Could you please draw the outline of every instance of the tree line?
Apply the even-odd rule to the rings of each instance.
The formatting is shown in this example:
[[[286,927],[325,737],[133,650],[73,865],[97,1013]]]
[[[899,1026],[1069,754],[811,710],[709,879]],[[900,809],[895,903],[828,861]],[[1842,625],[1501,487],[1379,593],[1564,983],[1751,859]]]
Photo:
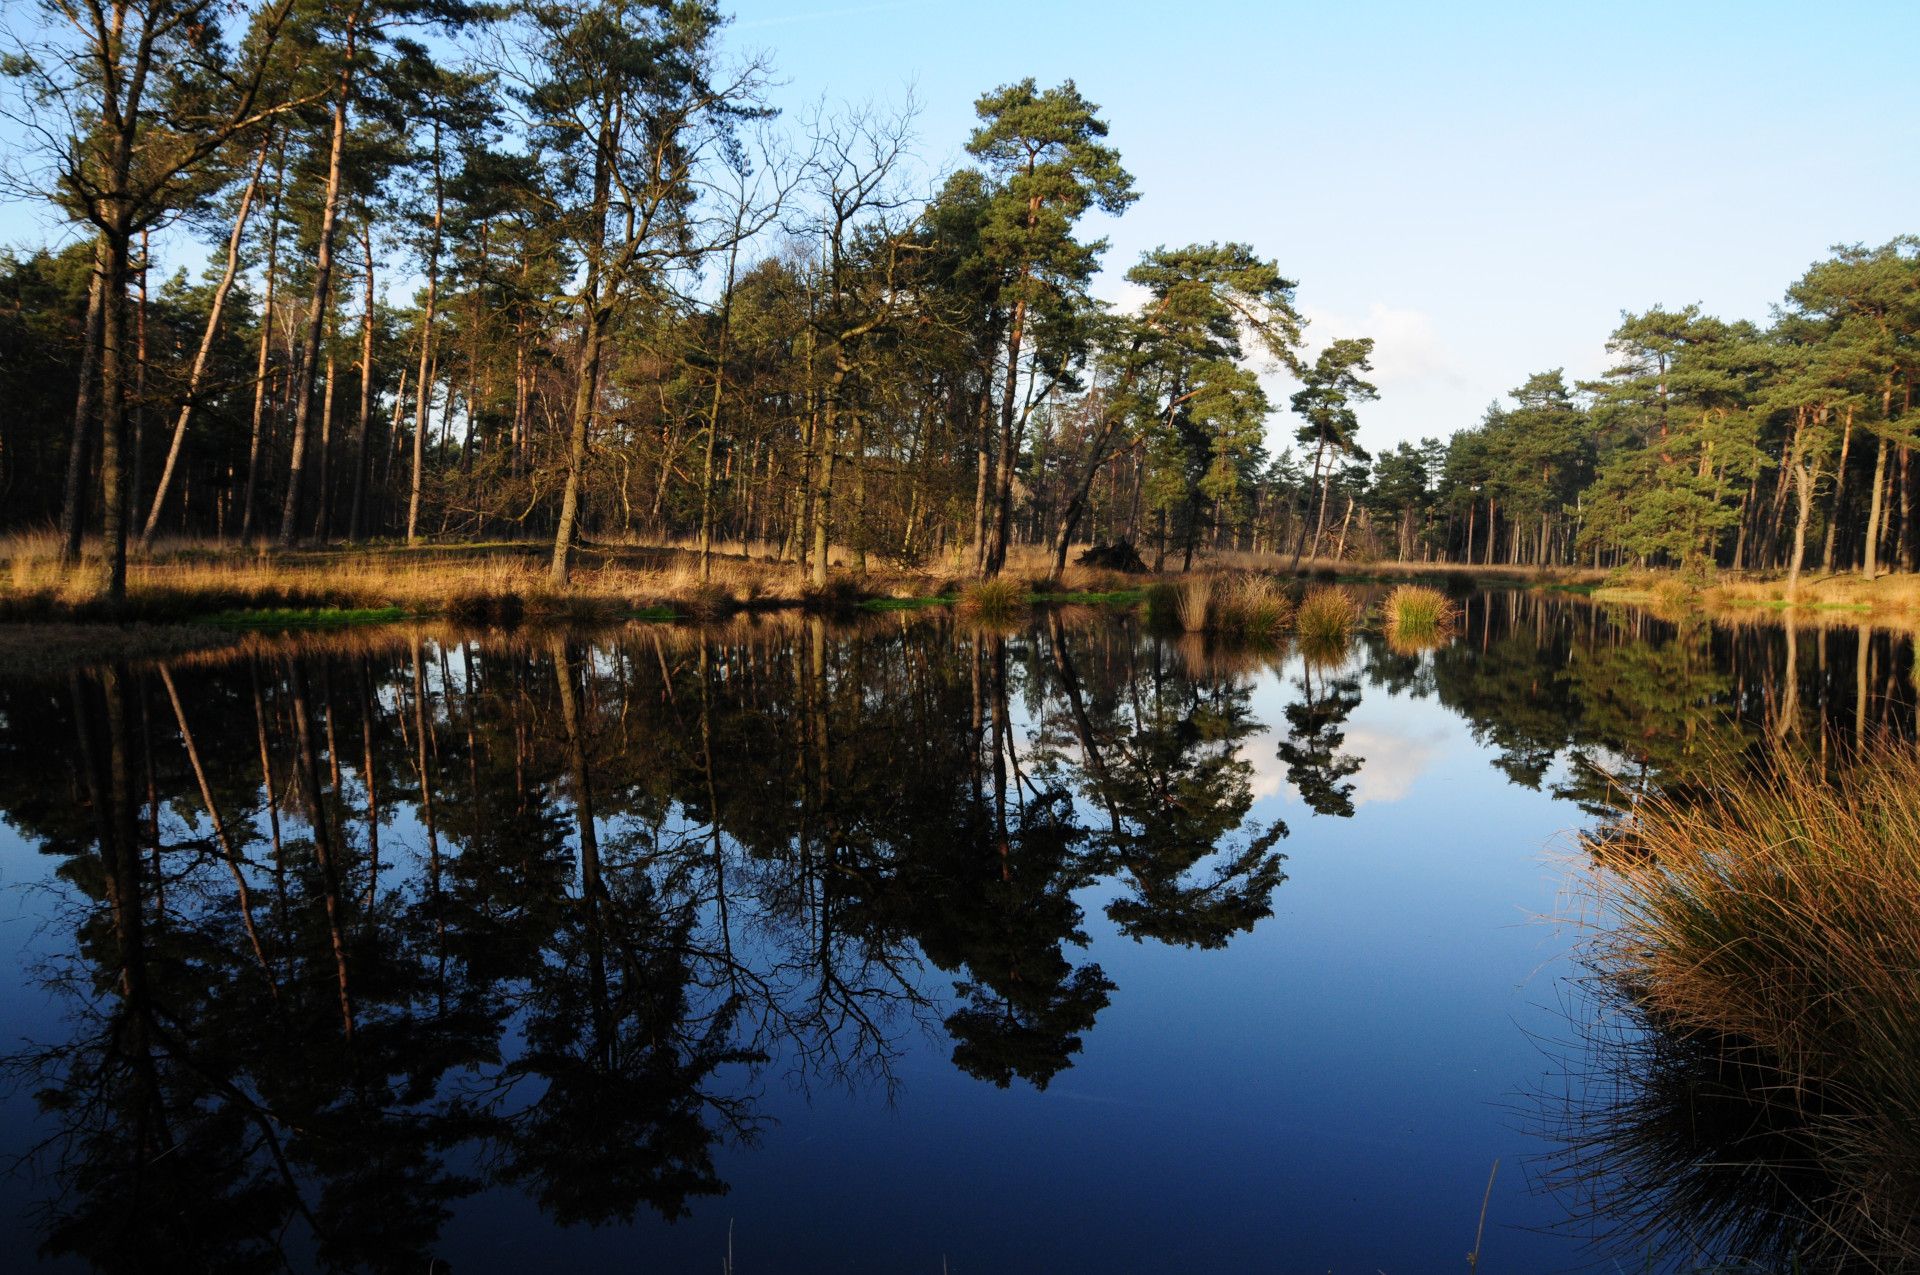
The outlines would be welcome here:
[[[545,539],[560,583],[582,538],[678,540],[696,545],[704,574],[718,543],[750,543],[823,585],[831,564],[944,562],[994,576],[1017,544],[1043,546],[1056,575],[1075,541],[1128,541],[1168,568],[1226,549],[1335,560],[1386,556],[1479,563],[1911,567],[1911,407],[1917,282],[1915,240],[1838,251],[1795,284],[1768,327],[1661,308],[1626,316],[1610,342],[1618,365],[1591,384],[1536,374],[1471,429],[1370,453],[1358,414],[1374,398],[1370,340],[1343,337],[1308,355],[1292,277],[1245,242],[1155,248],[1125,270],[1135,303],[1104,305],[1091,292],[1106,246],[1091,221],[1123,213],[1137,195],[1099,110],[1073,85],[1006,84],[980,96],[964,164],[929,178],[915,152],[914,107],[820,106],[783,120],[768,104],[770,65],[725,48],[725,18],[712,3],[417,0],[133,0],[97,5],[47,0],[12,24],[7,71],[22,187],[48,198],[82,233],[65,248],[14,249],[0,258],[0,527],[56,529],[60,553],[120,593],[128,560],[175,536],[297,545],[378,539]],[[160,274],[155,244],[212,244],[207,271]],[[1291,379],[1292,444],[1273,450],[1273,374]]]
[[[1412,525],[1443,555],[1458,561],[1784,571],[1795,582],[1802,571],[1911,571],[1915,562],[1913,382],[1920,356],[1920,239],[1904,235],[1878,247],[1839,246],[1790,285],[1766,325],[1718,319],[1694,305],[1626,313],[1607,344],[1614,364],[1597,380],[1570,385],[1560,368],[1531,376],[1477,426],[1454,435],[1447,445],[1404,446],[1381,458],[1370,477],[1377,507]]]
[[[1087,532],[1151,534],[1187,558],[1241,518],[1264,461],[1265,370],[1303,371],[1293,280],[1244,243],[1154,249],[1127,273],[1148,299],[1136,313],[1100,305],[1089,292],[1106,244],[1086,228],[1089,213],[1120,214],[1136,195],[1097,107],[1073,85],[1008,84],[980,96],[965,166],[927,181],[913,152],[913,108],[820,107],[783,121],[766,104],[768,65],[727,55],[712,4],[270,0],[238,11],[203,0],[141,0],[96,7],[49,0],[7,64],[18,119],[52,200],[86,235],[63,250],[14,251],[2,263],[8,414],[0,433],[0,482],[10,527],[55,526],[69,561],[97,529],[105,588],[124,589],[125,562],[168,535],[299,543],[386,537],[550,537],[557,582],[582,536],[677,537],[761,542],[821,583],[836,550],[857,571],[874,555],[911,562],[946,553],[991,576],[1019,541],[1065,547]],[[219,244],[206,275],[156,277],[155,232]],[[1313,407],[1336,432],[1341,384],[1330,378]],[[1365,342],[1348,344],[1348,368],[1365,365]]]

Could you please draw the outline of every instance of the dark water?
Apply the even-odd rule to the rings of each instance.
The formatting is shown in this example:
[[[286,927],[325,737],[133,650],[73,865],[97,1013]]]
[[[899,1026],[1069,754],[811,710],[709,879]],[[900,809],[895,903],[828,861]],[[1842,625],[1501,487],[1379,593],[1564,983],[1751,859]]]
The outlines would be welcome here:
[[[703,633],[655,627],[589,634],[370,634],[0,682],[0,924],[9,1094],[0,1112],[0,1201],[9,1263],[106,1270],[664,1270],[943,1272],[1258,1270],[1400,1272],[1464,1269],[1486,1201],[1480,1271],[1647,1268],[1604,1214],[1661,1211],[1581,1178],[1557,1131],[1608,1100],[1580,1045],[1587,997],[1574,956],[1580,856],[1574,837],[1654,783],[1679,784],[1791,723],[1823,747],[1914,730],[1910,643],[1885,633],[1682,626],[1550,595],[1476,594],[1457,638],[1424,652],[1363,635],[1342,651],[1231,652],[1149,634],[1131,617],[1059,614],[997,632],[936,615],[839,625],[788,617]]]

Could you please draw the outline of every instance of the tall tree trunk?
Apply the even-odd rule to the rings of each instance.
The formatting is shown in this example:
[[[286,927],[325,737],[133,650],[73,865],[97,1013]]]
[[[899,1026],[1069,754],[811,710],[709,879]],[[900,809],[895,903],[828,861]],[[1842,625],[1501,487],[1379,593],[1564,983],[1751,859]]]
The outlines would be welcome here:
[[[433,127],[435,202],[428,261],[426,299],[423,313],[416,418],[413,440],[406,536],[409,546],[417,544],[418,524],[424,476],[425,441],[429,419],[432,384],[429,372],[434,320],[436,316],[438,272],[444,214],[444,188],[441,147],[441,124],[436,118]],[[450,371],[449,382],[450,409],[454,373]]]
[[[826,395],[817,432],[814,491],[811,504],[813,556],[811,566],[811,582],[815,588],[823,588],[828,581],[832,514],[831,496],[837,446],[836,432],[839,388],[844,383],[845,369],[836,366],[834,377]]]
[[[106,242],[104,236],[96,238],[96,249],[82,329],[81,363],[67,467],[61,521],[61,562],[71,564],[79,560],[84,529],[88,469],[96,406],[104,297],[106,293]]]
[[[182,449],[200,385],[217,333],[224,306],[238,273],[243,235],[271,142],[270,135],[262,141],[248,184],[242,192],[229,240],[223,274],[213,296],[203,334],[190,370],[167,454],[153,499],[139,539],[139,551],[144,554],[149,551]]]
[[[991,380],[990,369],[974,402],[973,417],[976,467],[972,530],[974,568],[975,574],[985,574],[988,548],[988,495],[990,490],[991,470],[990,426],[987,409],[990,402],[990,393],[987,387]]]
[[[1844,417],[1842,446],[1835,475],[1835,483],[1822,558],[1822,571],[1827,574],[1833,572],[1837,532],[1843,508],[1853,421],[1853,408],[1847,407]]]
[[[590,425],[598,390],[602,339],[607,319],[607,307],[603,304],[601,270],[604,252],[613,144],[613,102],[603,98],[596,142],[590,236],[587,244],[580,363],[570,421],[568,463],[550,571],[551,583],[561,587],[569,582],[572,544],[579,513]]]
[[[346,534],[349,541],[358,541],[364,533],[363,516],[369,459],[367,450],[372,396],[372,370],[374,330],[376,321],[375,270],[371,240],[371,216],[362,222],[361,241],[365,260],[362,338],[359,365],[359,394],[355,426],[351,446],[353,467]]]
[[[1813,505],[1813,477],[1810,466],[1796,453],[1791,467],[1797,511],[1792,548],[1788,566],[1787,597],[1789,604],[1796,598],[1805,553],[1807,529]],[[1792,628],[1794,622],[1789,618],[1787,627]]]
[[[1327,445],[1326,437],[1322,433],[1316,448],[1315,459],[1308,489],[1308,500],[1311,501],[1320,484],[1321,468],[1325,456]],[[1296,531],[1295,546],[1290,570],[1298,570],[1305,548],[1307,535],[1307,522],[1304,508]]]
[[[144,489],[145,465],[145,420],[146,416],[148,355],[147,334],[149,305],[148,280],[150,261],[149,230],[143,227],[140,232],[140,264],[137,273],[137,299],[135,313],[135,356],[130,450],[131,458],[127,500],[129,528]]]
[[[243,544],[251,537],[257,509],[257,490],[261,464],[268,375],[273,331],[281,200],[284,189],[285,161],[285,141],[283,136],[276,151],[276,177],[268,225],[268,240],[264,271],[265,281],[251,419],[250,437],[244,489],[240,537]]]
[[[1885,502],[1885,480],[1890,443],[1886,436],[1881,436],[1877,450],[1870,502],[1870,508],[1865,540],[1862,576],[1869,581],[1878,575],[1879,542],[1881,537],[1881,524]]]
[[[1003,382],[995,478],[994,523],[988,546],[984,574],[989,577],[997,576],[1005,564],[1009,540],[1014,469],[1016,461],[1015,426],[1020,354],[1022,349],[1027,308],[1023,298],[1015,304],[1011,319],[1007,350],[1007,365]]]
[[[314,287],[306,318],[304,348],[295,361],[293,396],[293,429],[288,486],[283,506],[279,540],[281,548],[291,547],[299,532],[299,513],[307,434],[312,404],[312,383],[318,361],[327,309],[331,300],[334,239],[340,205],[345,142],[360,22],[365,6],[357,3],[346,21],[344,48],[333,106],[327,183],[316,249]]]
[[[713,386],[703,458],[699,536],[699,571],[702,582],[711,580],[711,557],[713,533],[713,494],[715,455],[723,401],[731,311],[741,227],[744,211],[744,200],[735,220],[733,240],[729,249],[719,324]]]
[[[129,239],[123,227],[106,231],[109,248],[102,318],[101,370],[101,454],[103,565],[101,571],[102,585],[109,600],[117,603],[125,597],[128,505],[125,465],[125,301]]]
[[[316,466],[316,509],[313,534],[316,540],[324,541],[329,533],[329,514],[331,498],[329,479],[335,392],[337,382],[335,353],[330,347],[326,356],[326,378],[322,404]]]

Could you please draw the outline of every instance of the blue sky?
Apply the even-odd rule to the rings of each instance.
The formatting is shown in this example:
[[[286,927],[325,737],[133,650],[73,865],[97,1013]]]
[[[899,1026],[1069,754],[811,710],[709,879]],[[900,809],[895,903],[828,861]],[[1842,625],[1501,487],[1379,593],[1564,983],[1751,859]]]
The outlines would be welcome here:
[[[1109,228],[1107,296],[1138,252],[1161,243],[1246,239],[1297,278],[1314,345],[1343,334],[1375,336],[1381,401],[1362,410],[1363,438],[1375,445],[1471,425],[1489,400],[1544,367],[1590,376],[1605,366],[1604,340],[1623,309],[1697,301],[1723,316],[1762,319],[1789,282],[1830,245],[1920,231],[1920,166],[1912,162],[1917,115],[1910,56],[1920,44],[1920,3],[1224,3],[1051,3],[1047,0],[861,4],[819,0],[735,0],[732,44],[770,50],[785,81],[782,100],[920,98],[922,148],[931,160],[960,157],[976,94],[1009,79],[1074,80],[1102,108],[1142,198]]]
[[[1125,216],[1101,228],[1113,240],[1102,295],[1123,299],[1119,276],[1146,247],[1227,238],[1249,241],[1298,280],[1312,345],[1346,334],[1374,336],[1381,401],[1362,410],[1363,440],[1374,446],[1471,425],[1488,401],[1536,370],[1560,365],[1583,377],[1605,366],[1604,341],[1622,309],[1698,301],[1721,316],[1762,319],[1788,283],[1830,245],[1920,231],[1920,169],[1911,156],[1916,117],[1910,57],[1920,42],[1920,3],[1438,4],[1062,3],[1046,0],[722,1],[736,18],[725,39],[733,49],[768,51],[782,80],[776,99],[791,111],[814,101],[920,100],[920,149],[930,169],[960,160],[979,92],[1029,74],[1048,84],[1071,76],[1101,106],[1142,197]],[[20,244],[50,233],[40,210],[0,206],[0,240]]]

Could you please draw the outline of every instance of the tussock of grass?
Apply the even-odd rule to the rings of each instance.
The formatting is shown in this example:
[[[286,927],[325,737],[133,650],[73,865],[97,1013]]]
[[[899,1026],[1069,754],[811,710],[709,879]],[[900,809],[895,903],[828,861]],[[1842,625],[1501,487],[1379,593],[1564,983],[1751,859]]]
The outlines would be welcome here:
[[[1270,641],[1283,635],[1293,615],[1287,594],[1268,576],[1247,574],[1221,575],[1201,573],[1151,586],[1145,593],[1151,618],[1163,626],[1192,634],[1204,633],[1246,641]]]
[[[1457,608],[1443,592],[1427,586],[1408,584],[1397,586],[1388,596],[1385,603],[1385,623],[1389,640],[1404,644],[1437,643],[1450,636],[1457,618]]]
[[[1886,1257],[1902,1270],[1920,1241],[1920,902],[1920,761],[1909,747],[1876,752],[1831,780],[1816,761],[1776,751],[1759,770],[1724,767],[1702,801],[1660,795],[1643,803],[1621,840],[1590,841],[1593,899],[1613,921],[1591,941],[1593,966],[1664,1039],[1714,1051],[1718,1067],[1751,1075],[1754,1104],[1768,1103],[1768,1120],[1789,1122],[1781,1137],[1829,1181],[1831,1197],[1814,1202],[1815,1243],[1807,1269],[1854,1269],[1845,1256]]]
[[[1214,632],[1248,641],[1265,642],[1280,638],[1294,617],[1292,605],[1287,595],[1270,577],[1254,575],[1234,578],[1220,589],[1215,603],[1212,628]]]
[[[1302,642],[1323,646],[1339,643],[1342,647],[1362,622],[1362,608],[1354,595],[1336,584],[1311,588],[1302,599],[1294,614],[1295,629]]]
[[[1201,574],[1185,578],[1174,586],[1174,613],[1181,628],[1190,634],[1208,631],[1215,581],[1209,575]]]
[[[968,585],[961,595],[960,606],[964,613],[984,618],[1005,618],[1025,607],[1028,594],[1025,585],[1004,575]]]

